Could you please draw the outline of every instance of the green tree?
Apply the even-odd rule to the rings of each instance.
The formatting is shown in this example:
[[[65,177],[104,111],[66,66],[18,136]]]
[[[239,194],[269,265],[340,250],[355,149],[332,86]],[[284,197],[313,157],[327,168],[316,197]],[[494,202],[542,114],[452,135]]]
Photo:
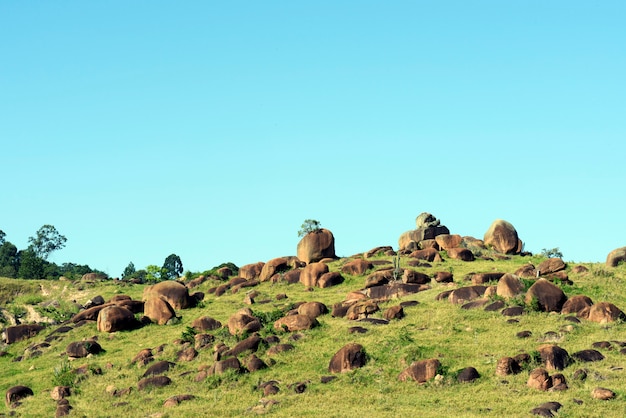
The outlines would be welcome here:
[[[4,244],[5,243],[5,239],[6,235],[4,232],[5,231],[0,230],[0,245]]]
[[[305,236],[309,233],[318,231],[321,229],[321,225],[319,221],[312,219],[306,219],[301,226],[301,228],[298,232],[298,236],[301,237]]]
[[[146,266],[146,272],[145,281],[149,283],[156,283],[162,280],[164,276],[162,268],[156,265],[150,265]]]
[[[175,254],[170,254],[165,260],[162,269],[163,275],[163,279],[167,279],[169,280],[179,278],[183,271],[183,265],[181,260],[179,256]]]
[[[42,279],[46,277],[46,273],[45,269],[46,261],[38,256],[31,248],[19,251],[18,255],[19,261],[18,277],[26,279]]]
[[[65,236],[61,235],[53,225],[43,225],[37,232],[35,237],[29,237],[30,248],[36,256],[44,260],[46,260],[51,253],[64,247],[67,240]]]
[[[133,277],[133,276],[136,272],[136,270],[133,262],[131,261],[124,270],[121,276],[122,279],[129,279]]]
[[[5,241],[0,246],[0,276],[13,278],[16,277],[17,270],[19,266],[19,260],[17,256],[18,252],[16,246],[9,242]]]

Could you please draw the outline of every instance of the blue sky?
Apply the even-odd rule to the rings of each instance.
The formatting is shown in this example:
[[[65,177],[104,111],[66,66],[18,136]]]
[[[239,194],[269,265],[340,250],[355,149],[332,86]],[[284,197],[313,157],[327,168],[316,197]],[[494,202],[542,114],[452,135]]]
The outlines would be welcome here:
[[[0,3],[0,127],[2,194],[0,201],[0,229],[21,249],[43,224],[52,224],[68,239],[66,248],[50,256],[52,261],[87,264],[116,277],[131,260],[137,268],[162,263],[171,252],[180,256],[185,269],[203,271],[228,260],[240,265],[296,253],[297,232],[305,218],[317,219],[335,235],[337,255],[348,256],[381,245],[397,246],[399,234],[414,227],[417,214],[430,211],[453,233],[481,238],[495,218],[512,222],[529,251],[559,247],[567,261],[604,261],[611,250],[626,245],[623,184],[626,177],[626,29],[623,24],[626,8],[624,1],[568,1],[425,1],[209,2],[205,1],[7,2]]]

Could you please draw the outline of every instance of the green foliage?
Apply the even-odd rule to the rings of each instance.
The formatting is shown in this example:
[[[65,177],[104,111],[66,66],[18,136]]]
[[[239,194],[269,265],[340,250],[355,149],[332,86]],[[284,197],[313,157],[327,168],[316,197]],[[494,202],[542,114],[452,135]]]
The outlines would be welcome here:
[[[45,278],[45,266],[47,262],[43,259],[37,256],[37,255],[31,248],[26,250],[23,250],[18,253],[19,261],[19,265],[18,276],[25,279],[41,279]]]
[[[562,252],[560,251],[558,247],[553,248],[549,249],[544,248],[542,249],[540,255],[547,258],[562,258],[563,256]]]
[[[181,334],[181,341],[186,342],[192,343],[192,345],[195,341],[195,336],[197,332],[193,327],[189,326],[187,326],[183,332]]]
[[[315,232],[320,230],[321,229],[321,225],[319,221],[312,219],[306,219],[301,226],[300,230],[298,232],[298,237],[302,237],[312,232]]]
[[[38,306],[34,309],[41,315],[48,318],[52,319],[56,323],[62,323],[69,320],[78,312],[78,308],[74,305],[64,303],[57,306],[50,304],[43,306]]]
[[[71,388],[75,387],[77,380],[77,376],[75,372],[72,368],[70,364],[67,360],[63,360],[58,366],[54,367],[53,371],[53,375],[52,384],[55,386],[67,386]]]
[[[145,271],[146,271],[145,282],[148,283],[153,284],[163,280],[164,276],[164,272],[162,268],[156,265],[147,265]]]
[[[124,270],[121,276],[122,279],[128,279],[132,278],[136,271],[135,267],[132,261],[131,261]]]
[[[233,275],[238,275],[239,271],[239,267],[233,263],[231,262],[225,262],[208,270],[203,272],[202,274],[206,276],[212,276],[217,275],[218,270],[225,267],[229,268],[232,271]]]
[[[183,270],[183,265],[180,257],[175,254],[170,254],[165,260],[161,270],[162,278],[164,280],[168,280],[177,279],[182,274]]]
[[[38,257],[45,260],[53,252],[61,249],[65,247],[66,237],[59,233],[53,225],[43,225],[37,232],[35,237],[29,237],[30,248],[35,254]]]

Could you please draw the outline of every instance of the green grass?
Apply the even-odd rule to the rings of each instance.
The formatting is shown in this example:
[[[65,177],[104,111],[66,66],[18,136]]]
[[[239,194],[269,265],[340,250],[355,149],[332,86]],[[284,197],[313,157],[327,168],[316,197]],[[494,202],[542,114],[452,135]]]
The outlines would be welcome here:
[[[570,388],[563,392],[540,392],[527,387],[528,370],[514,376],[500,377],[495,375],[496,362],[502,357],[535,352],[542,343],[538,340],[547,332],[563,332],[563,340],[557,343],[570,353],[589,348],[596,341],[626,341],[626,327],[623,323],[601,324],[584,322],[564,331],[569,324],[561,315],[531,312],[520,317],[518,323],[511,323],[497,312],[486,312],[480,309],[467,311],[444,301],[435,301],[436,295],[452,287],[433,282],[430,290],[381,304],[381,310],[405,300],[417,300],[419,305],[405,308],[406,317],[383,326],[358,323],[325,315],[319,318],[320,326],[300,333],[302,338],[290,342],[290,334],[279,333],[281,340],[293,344],[296,349],[270,357],[264,344],[256,354],[271,365],[268,369],[248,374],[227,373],[197,382],[193,379],[201,368],[214,363],[212,348],[201,350],[197,358],[187,363],[177,361],[176,354],[181,348],[173,341],[190,336],[189,328],[194,319],[207,314],[225,324],[231,314],[242,307],[246,289],[218,297],[208,294],[200,307],[176,312],[183,317],[179,324],[168,326],[150,325],[135,331],[110,334],[97,332],[95,323],[74,329],[55,342],[39,356],[19,362],[13,362],[28,346],[41,342],[55,327],[51,327],[32,339],[4,347],[8,355],[0,358],[0,383],[4,389],[19,384],[31,387],[36,395],[24,400],[17,410],[17,416],[54,416],[55,404],[48,392],[62,380],[74,385],[74,394],[69,398],[73,416],[103,417],[126,416],[149,416],[162,412],[168,417],[207,416],[243,416],[264,413],[275,417],[314,416],[341,417],[386,416],[527,417],[531,409],[547,401],[557,401],[563,404],[559,417],[595,417],[622,416],[626,406],[626,370],[626,357],[617,349],[601,351],[607,359],[597,363],[571,365],[563,371]],[[300,301],[320,301],[330,307],[364,284],[365,278],[344,275],[346,281],[337,287],[307,291],[301,284],[264,283],[253,289],[259,292],[256,301],[267,299],[269,303],[252,305],[251,309],[265,322],[262,335],[272,334],[271,324],[277,313]],[[81,304],[98,294],[107,299],[121,292],[140,300],[144,286],[120,286],[110,281],[87,287],[65,282],[25,282],[0,279],[0,288],[20,295],[22,302],[54,299],[66,305],[74,299]],[[573,285],[565,287],[568,295],[586,294],[596,302],[608,301],[626,309],[626,266],[612,269],[600,264],[585,264],[590,272],[570,275]],[[463,262],[450,260],[417,270],[430,274],[436,271],[453,271],[456,287],[469,284],[463,279],[473,272],[513,272],[529,261],[537,265],[543,258],[513,257],[509,260]],[[131,364],[131,359],[143,348],[155,348],[163,344],[166,348],[155,358],[176,362],[176,367],[167,373],[174,383],[170,386],[139,392],[136,386],[146,368]],[[361,369],[339,375],[331,383],[321,384],[320,377],[328,375],[328,362],[335,352],[352,341],[364,345],[369,362]],[[421,385],[397,380],[398,374],[414,360],[438,358],[442,365],[442,377]],[[67,344],[94,336],[106,351],[100,355],[68,362],[63,354]],[[472,384],[456,383],[457,370],[473,365],[482,377]],[[591,399],[591,390],[599,385],[617,392],[617,399],[603,402]],[[196,397],[173,408],[163,409],[163,402],[172,395],[192,394]],[[280,393],[265,397],[258,384],[272,380],[279,381]],[[231,348],[240,340],[221,330],[212,333]],[[572,376],[579,367],[589,370],[589,378],[583,382],[575,381]],[[91,371],[75,381],[69,373],[84,365]],[[348,327],[361,325],[370,330],[364,334],[349,334]],[[114,397],[109,392],[131,387],[131,395]],[[305,381],[308,389],[297,394],[292,386]],[[526,329],[532,332],[531,338],[519,339],[514,335]],[[346,260],[339,260],[330,264],[331,271],[337,271]],[[205,291],[218,283],[208,282],[192,291]],[[277,301],[275,295],[287,293],[288,299]],[[40,286],[44,286],[47,296],[42,296]],[[10,410],[3,405],[0,414]],[[573,399],[584,401],[580,406]]]

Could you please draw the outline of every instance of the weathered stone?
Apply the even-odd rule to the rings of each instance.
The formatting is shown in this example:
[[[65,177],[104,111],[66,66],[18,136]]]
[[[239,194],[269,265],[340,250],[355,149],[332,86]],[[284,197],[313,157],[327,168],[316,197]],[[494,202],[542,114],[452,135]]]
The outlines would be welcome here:
[[[158,361],[152,365],[146,370],[142,376],[143,378],[156,375],[160,375],[172,369],[176,364],[172,362],[166,361]]]
[[[282,318],[274,322],[274,329],[281,331],[286,331],[290,332],[311,329],[319,324],[317,320],[306,315],[296,314],[298,315],[290,315]]]
[[[606,265],[610,267],[617,267],[621,263],[626,262],[626,247],[623,247],[612,250],[607,256]]]
[[[543,261],[537,266],[537,270],[539,271],[540,275],[546,275],[558,272],[565,269],[566,265],[561,258],[550,258]]]
[[[166,280],[145,288],[143,293],[142,300],[147,301],[154,298],[159,298],[167,302],[174,310],[190,308],[197,304],[197,300],[190,297],[188,288],[186,286],[179,282],[171,280]]]
[[[601,361],[606,358],[598,351],[593,349],[587,349],[579,351],[573,353],[571,357],[578,361],[583,362],[592,362]]]
[[[503,357],[498,360],[496,367],[496,375],[500,376],[504,376],[521,373],[521,368],[518,362],[514,359],[510,357]]]
[[[328,369],[330,373],[341,373],[365,366],[367,360],[365,351],[362,345],[354,343],[351,343],[341,348],[330,360],[329,368]]]
[[[456,304],[461,304],[481,297],[485,294],[486,286],[478,285],[473,286],[469,286],[460,288],[454,290],[449,294],[448,299],[451,303]]]
[[[291,344],[285,343],[281,343],[275,345],[271,347],[267,350],[267,355],[270,356],[276,355],[276,354],[292,350],[296,347]]]
[[[245,279],[250,280],[259,279],[262,270],[265,263],[263,262],[259,262],[255,263],[247,264],[239,268],[239,276]]]
[[[588,308],[585,308],[579,312],[578,316],[586,319],[592,322],[601,323],[607,323],[626,319],[626,315],[618,307],[611,303],[607,302],[599,302]]]
[[[300,241],[297,246],[297,255],[298,259],[308,264],[319,261],[325,258],[336,258],[334,243],[334,237],[331,231],[323,228],[316,231],[313,231],[305,235]]]
[[[368,275],[365,281],[364,288],[368,288],[376,286],[380,286],[391,282],[394,278],[392,270],[379,270],[381,271],[376,271]]]
[[[341,269],[342,273],[356,276],[360,276],[365,274],[369,270],[373,268],[373,264],[367,260],[361,259],[355,259],[345,264]]]
[[[399,298],[430,289],[430,286],[426,284],[418,285],[420,284],[407,284],[396,282],[380,286],[375,286],[364,290],[364,294],[369,298],[383,301],[384,300]]]
[[[113,305],[115,306],[109,306],[101,310],[99,313],[97,321],[97,329],[101,332],[113,332],[131,330],[138,328],[140,324],[131,311],[123,307]]]
[[[151,387],[162,387],[170,385],[172,382],[170,378],[166,376],[155,376],[142,379],[138,382],[138,391],[142,391]]]
[[[546,370],[542,368],[537,368],[532,370],[527,381],[527,386],[537,390],[546,391],[553,386],[551,378]]]
[[[398,305],[390,307],[383,312],[383,318],[390,321],[390,320],[395,319],[400,319],[404,317],[404,311],[402,306]]]
[[[469,383],[473,382],[477,379],[481,377],[477,370],[473,367],[468,367],[463,369],[458,373],[457,377],[457,381],[461,383]]]
[[[434,278],[437,283],[449,283],[453,282],[454,278],[453,277],[453,273],[449,272],[440,271],[435,273]]]
[[[435,239],[436,236],[444,234],[449,234],[450,232],[448,228],[444,226],[430,226],[426,227],[420,227],[416,229],[405,232],[399,237],[398,243],[400,250],[406,249],[412,241],[418,242],[431,239]]]
[[[253,316],[252,311],[248,308],[244,308],[234,313],[229,319],[227,324],[229,331],[231,335],[240,335],[244,333],[251,333],[259,331],[261,328],[261,323],[259,319]]]
[[[483,240],[486,245],[492,247],[497,251],[503,254],[512,254],[521,252],[521,247],[517,232],[511,223],[498,219],[493,222],[485,234]]]
[[[185,348],[177,353],[177,360],[180,362],[188,362],[193,360],[197,357],[198,353],[195,349],[195,348],[190,346],[190,347]]]
[[[285,272],[291,269],[290,262],[291,262],[290,258],[286,257],[281,257],[270,260],[264,264],[260,273],[258,279],[261,282],[269,281],[274,274],[279,273]]]
[[[319,279],[317,284],[319,288],[326,288],[338,285],[343,283],[344,279],[342,275],[338,272],[327,272],[322,275]]]
[[[567,300],[564,304],[561,310],[561,314],[575,314],[577,315],[586,308],[592,307],[593,303],[592,299],[587,296],[583,295],[574,295]]]
[[[176,395],[169,398],[164,401],[163,407],[167,408],[169,407],[173,407],[179,405],[181,402],[195,399],[195,396],[190,394],[185,394],[183,395]]]
[[[437,250],[433,248],[426,248],[428,249],[418,250],[414,251],[409,254],[409,257],[415,258],[421,260],[432,262],[439,256],[439,254]]]
[[[259,371],[259,370],[266,369],[268,366],[265,362],[256,356],[255,354],[252,354],[246,358],[245,362],[245,366],[248,371],[248,372],[252,372]]]
[[[418,383],[423,383],[434,378],[437,374],[438,370],[441,365],[438,359],[428,359],[415,362],[412,363],[408,368],[401,372],[398,378],[401,381],[413,380]]]
[[[212,365],[208,372],[209,375],[222,374],[228,370],[234,370],[238,372],[241,370],[241,364],[239,360],[235,357],[230,357],[223,360],[217,361]]]
[[[471,281],[473,285],[483,285],[487,284],[491,282],[496,282],[500,280],[504,275],[504,273],[498,272],[493,272],[491,273],[478,273],[471,275]]]
[[[468,262],[476,260],[474,255],[469,249],[465,248],[451,248],[447,250],[447,254],[451,259],[455,259]]]
[[[546,370],[562,370],[566,368],[571,362],[571,358],[566,350],[556,345],[550,344],[539,346],[538,351],[541,357],[542,361],[545,366]]]
[[[480,299],[475,299],[466,303],[464,303],[461,307],[461,309],[468,310],[473,309],[482,308],[489,304],[490,300],[489,298],[478,298]]]
[[[81,358],[86,357],[91,354],[97,354],[101,352],[102,348],[97,342],[92,340],[84,341],[73,342],[68,345],[66,349],[66,354],[70,357],[77,358]]]
[[[300,282],[306,287],[314,288],[318,286],[318,282],[321,276],[329,271],[327,264],[318,262],[308,264],[302,271],[300,275]]]
[[[71,395],[71,388],[68,386],[56,386],[51,390],[50,394],[52,399],[56,401],[63,399]]]
[[[308,316],[312,318],[316,318],[320,316],[328,313],[328,309],[326,305],[320,302],[307,302],[300,305],[297,309],[298,314],[304,315]]]
[[[26,386],[20,385],[9,388],[5,394],[5,402],[6,406],[12,408],[19,405],[19,401],[27,397],[34,395],[32,389]]]
[[[208,316],[204,316],[197,318],[193,321],[191,325],[196,331],[200,332],[216,330],[222,327],[221,322],[215,319]]]
[[[426,284],[431,282],[431,278],[427,275],[410,269],[405,269],[402,275],[402,282],[406,284]]]
[[[258,335],[254,334],[236,344],[233,348],[223,353],[223,356],[226,357],[234,356],[235,357],[244,352],[249,351],[253,353],[257,351],[260,343],[261,343],[261,339]]]
[[[364,300],[353,304],[347,309],[346,318],[350,320],[355,320],[359,319],[364,318],[380,310],[377,303],[371,300]]]
[[[20,325],[10,326],[5,329],[5,343],[10,344],[20,341],[31,338],[35,336],[45,328],[41,325],[37,324],[22,324]]]
[[[511,306],[513,307],[508,307],[502,310],[501,313],[504,316],[519,316],[523,315],[525,309],[521,306]]]
[[[610,389],[599,387],[592,389],[592,394],[591,394],[594,399],[603,400],[609,400],[615,398],[616,396],[615,392],[614,392]]]
[[[538,309],[544,312],[560,312],[567,299],[567,297],[561,289],[547,280],[540,277],[528,290],[525,297],[525,303],[529,305],[533,304],[536,301]]]
[[[145,301],[144,310],[145,316],[149,318],[153,322],[157,323],[159,325],[163,325],[167,324],[170,320],[176,317],[175,309],[170,305],[168,301],[159,297],[151,297]]]
[[[462,237],[457,234],[440,234],[435,237],[435,240],[441,250],[445,250],[446,251],[454,248],[458,248],[462,241]]]

